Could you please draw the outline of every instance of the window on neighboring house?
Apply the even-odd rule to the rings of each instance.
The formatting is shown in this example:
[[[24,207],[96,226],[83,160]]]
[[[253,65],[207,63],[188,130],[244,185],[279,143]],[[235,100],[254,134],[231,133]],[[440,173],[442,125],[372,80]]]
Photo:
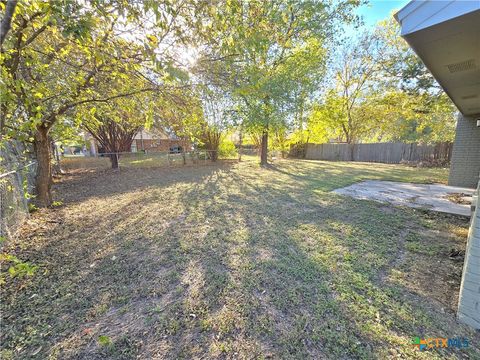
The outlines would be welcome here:
[[[131,145],[131,152],[137,152],[137,147],[136,140],[134,140]]]

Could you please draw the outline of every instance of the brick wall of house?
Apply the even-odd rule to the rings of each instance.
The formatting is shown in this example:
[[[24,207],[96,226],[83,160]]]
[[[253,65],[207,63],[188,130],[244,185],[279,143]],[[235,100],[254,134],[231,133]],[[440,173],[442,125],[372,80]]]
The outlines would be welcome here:
[[[477,199],[477,205],[473,216],[469,233],[462,278],[461,288],[459,297],[458,316],[459,320],[477,329],[480,329],[480,201]]]
[[[480,168],[480,127],[477,127],[475,117],[468,117],[460,115],[457,122],[456,135],[452,154],[449,179],[449,185],[465,187],[476,188],[479,180]]]
[[[135,139],[134,142],[135,142],[137,151],[145,150],[148,152],[166,152],[170,151],[170,148],[174,146],[183,146],[187,151],[187,146],[184,146],[182,140],[162,139]]]

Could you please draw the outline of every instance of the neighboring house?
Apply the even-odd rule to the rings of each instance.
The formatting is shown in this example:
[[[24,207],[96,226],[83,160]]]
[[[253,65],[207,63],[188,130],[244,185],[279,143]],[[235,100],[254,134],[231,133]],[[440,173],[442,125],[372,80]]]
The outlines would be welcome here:
[[[447,1],[428,1],[412,0],[394,16],[401,26],[401,34],[425,64],[435,78],[455,104],[459,111],[455,141],[453,147],[449,180],[450,185],[474,188],[479,186],[480,160],[480,1],[463,1],[459,0]],[[459,320],[480,330],[480,206],[476,206],[472,219],[469,233],[459,298],[458,315]]]
[[[191,143],[187,140],[181,139],[172,135],[168,135],[165,131],[157,129],[153,130],[149,130],[141,129],[135,136],[132,142],[130,150],[132,152],[172,152],[189,151],[191,148]],[[85,140],[90,143],[90,155],[93,156],[106,152],[98,142],[91,134],[87,133],[85,135]]]
[[[157,129],[149,131],[142,128],[135,136],[131,146],[131,151],[134,152],[142,151],[151,152],[153,151],[158,152],[176,151],[180,150],[190,151],[190,145],[189,141],[184,140],[172,135],[168,135],[165,131]]]

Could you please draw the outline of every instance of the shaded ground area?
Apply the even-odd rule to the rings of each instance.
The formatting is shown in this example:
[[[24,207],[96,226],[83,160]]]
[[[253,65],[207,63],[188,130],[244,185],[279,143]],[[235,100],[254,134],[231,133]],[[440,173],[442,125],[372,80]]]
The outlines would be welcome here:
[[[141,152],[129,153],[121,153],[117,156],[120,169],[127,168],[171,167],[196,166],[203,166],[211,164],[210,157],[213,152],[206,152],[201,150],[197,152],[176,153],[160,152],[153,152],[145,153]],[[107,169],[111,168],[110,156],[101,154],[96,157],[85,156],[81,155],[62,157],[61,162],[62,169],[97,169]],[[238,155],[234,153],[229,155],[219,154],[219,159],[225,160],[238,160]]]
[[[447,176],[446,169],[416,169],[392,165],[303,161],[281,161],[264,170],[254,162],[168,169],[138,168],[118,172],[94,169],[71,170],[55,187],[55,198],[65,203],[58,208],[37,212],[24,227],[19,241],[9,244],[8,250],[23,260],[40,266],[33,277],[12,279],[5,274],[2,295],[2,358],[74,359],[253,358],[329,358],[334,359],[439,358],[479,358],[479,334],[457,323],[455,315],[468,223],[467,219],[349,198],[330,193],[334,189],[365,179],[423,182],[444,182]],[[425,337],[466,337],[471,345],[466,350],[452,348],[419,352],[409,344],[414,336]]]
[[[461,188],[439,184],[417,184],[387,181],[367,180],[342,188],[334,190],[335,193],[350,196],[358,199],[373,200],[392,204],[424,209],[470,217],[472,212],[470,206],[474,189]]]

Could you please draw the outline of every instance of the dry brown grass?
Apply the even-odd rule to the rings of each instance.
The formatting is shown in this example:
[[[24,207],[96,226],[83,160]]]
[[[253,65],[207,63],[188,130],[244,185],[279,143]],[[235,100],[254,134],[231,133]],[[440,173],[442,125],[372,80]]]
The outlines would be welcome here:
[[[450,248],[464,249],[467,220],[347,198],[330,193],[333,188],[367,178],[425,182],[446,180],[446,170],[416,169],[393,165],[287,161],[281,161],[265,170],[251,162],[168,168],[134,167],[118,172],[91,166],[73,167],[55,186],[55,198],[64,202],[61,207],[36,212],[22,230],[22,237],[8,244],[7,250],[21,259],[40,266],[33,277],[11,278],[7,275],[2,294],[2,358],[76,359],[251,358],[454,358],[479,357],[479,334],[455,322],[455,313],[462,263],[448,259]],[[431,350],[419,353],[408,344],[413,336],[438,337],[467,337],[472,345],[467,349]]]

